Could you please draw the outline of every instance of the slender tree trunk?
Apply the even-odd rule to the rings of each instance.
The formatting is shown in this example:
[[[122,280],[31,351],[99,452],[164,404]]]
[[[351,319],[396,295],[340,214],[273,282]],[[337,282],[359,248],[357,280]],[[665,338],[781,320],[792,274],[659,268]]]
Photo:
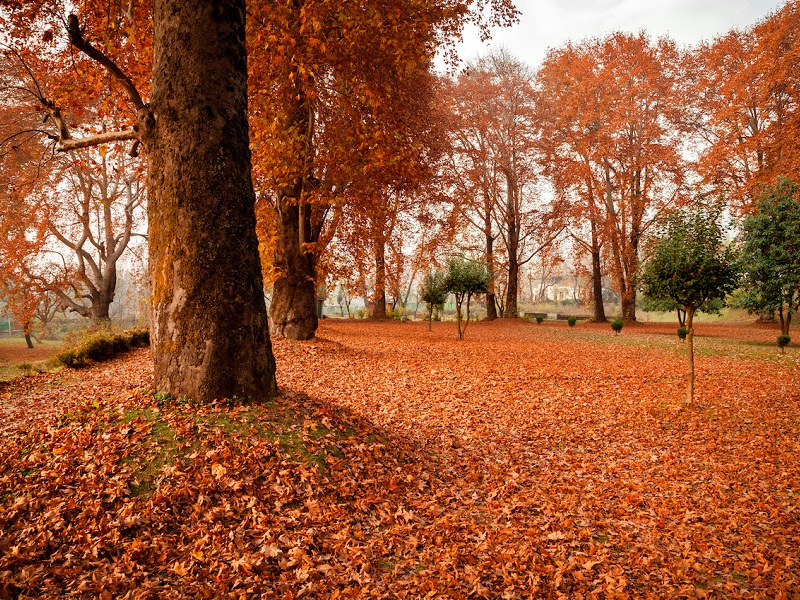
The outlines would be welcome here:
[[[591,225],[592,231],[592,247],[591,251],[592,261],[592,282],[593,304],[593,321],[597,323],[603,323],[608,321],[605,313],[602,290],[602,276],[600,256],[600,250],[597,241],[596,225],[593,221]]]
[[[494,240],[491,231],[491,212],[487,210],[485,217],[485,254],[488,271],[491,277],[488,286],[488,291],[486,295],[486,306],[487,314],[486,319],[490,321],[497,319],[497,313],[495,295],[494,272],[495,267],[494,262],[493,244]]]
[[[432,331],[432,325],[433,305],[431,305],[429,309],[429,319],[428,317],[429,325],[429,331]]]
[[[256,233],[247,112],[247,59],[245,47],[245,0],[154,0],[154,40],[153,89],[150,109],[140,111],[138,125],[147,146],[149,157],[149,237],[152,345],[155,389],[201,401],[236,396],[270,398],[276,393],[275,364],[270,343]]]
[[[695,376],[693,340],[694,338],[693,323],[693,319],[695,311],[694,307],[686,307],[687,351],[688,366],[687,385],[687,405],[693,406]]]
[[[455,295],[457,323],[459,340],[463,339],[462,322],[462,308],[463,296]]]
[[[505,307],[503,313],[503,318],[516,318],[518,313],[517,303],[519,270],[519,232],[517,224],[517,206],[515,199],[514,177],[507,177],[507,188],[506,219],[508,246],[508,276]]]
[[[33,349],[34,345],[31,338],[32,324],[30,321],[24,324],[24,336],[28,349]]]
[[[598,231],[598,221],[597,210],[594,198],[594,185],[591,178],[587,178],[587,188],[590,213],[589,217],[591,229],[591,247],[590,251],[592,259],[592,286],[593,320],[595,322],[602,323],[607,322],[604,306],[602,284],[601,255],[600,257],[601,250]]]
[[[386,302],[386,295],[385,284],[386,280],[385,253],[385,242],[380,238],[375,241],[374,257],[376,269],[374,306],[372,318],[377,319],[387,319]]]

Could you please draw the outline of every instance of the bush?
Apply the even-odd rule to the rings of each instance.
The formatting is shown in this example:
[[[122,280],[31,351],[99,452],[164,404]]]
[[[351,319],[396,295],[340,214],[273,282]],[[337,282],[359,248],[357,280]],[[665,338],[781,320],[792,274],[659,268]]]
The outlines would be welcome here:
[[[677,334],[680,340],[685,340],[687,336],[687,330],[685,327],[681,327],[677,329]]]
[[[781,335],[777,337],[777,343],[779,347],[780,347],[782,351],[791,341],[791,339],[789,335]]]
[[[621,331],[623,327],[624,323],[622,319],[618,318],[614,319],[611,323],[611,327],[614,332],[618,335]]]
[[[574,327],[577,322],[577,318],[575,317],[572,317],[568,318],[568,323],[571,328]]]
[[[148,330],[130,330],[117,333],[112,333],[108,331],[97,331],[90,334],[74,347],[68,348],[57,354],[58,360],[64,365],[70,368],[78,368],[84,366],[87,360],[98,362],[105,361],[122,352],[138,347],[148,346],[150,342]]]
[[[536,323],[540,325],[541,325],[544,320],[544,317],[540,315],[536,316]]]

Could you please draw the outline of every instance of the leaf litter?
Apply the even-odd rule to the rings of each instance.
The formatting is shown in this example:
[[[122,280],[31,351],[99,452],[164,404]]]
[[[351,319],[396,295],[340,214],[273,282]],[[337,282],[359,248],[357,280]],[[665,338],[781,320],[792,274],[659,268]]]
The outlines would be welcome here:
[[[797,349],[778,355],[767,330],[699,326],[698,406],[683,406],[683,350],[669,325],[628,326],[618,338],[605,326],[532,325],[522,322],[477,323],[459,343],[452,324],[388,323],[326,322],[311,342],[274,341],[281,393],[276,402],[221,401],[204,407],[152,394],[150,355],[139,350],[103,366],[15,380],[0,387],[0,598],[66,597],[93,598],[661,598],[665,597],[796,598],[800,592],[797,549],[800,545],[800,421]]]

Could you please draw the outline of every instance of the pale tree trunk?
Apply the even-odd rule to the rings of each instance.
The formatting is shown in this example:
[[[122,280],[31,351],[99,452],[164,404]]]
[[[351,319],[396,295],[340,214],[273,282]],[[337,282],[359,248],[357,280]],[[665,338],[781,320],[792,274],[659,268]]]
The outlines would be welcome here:
[[[272,398],[276,392],[275,365],[269,338],[255,220],[247,115],[247,71],[245,43],[245,0],[212,1],[154,0],[154,38],[153,90],[150,108],[139,111],[139,134],[149,150],[149,224],[152,348],[154,359],[154,389],[202,401],[235,397]]]
[[[687,381],[687,405],[693,406],[695,376],[693,340],[694,336],[693,325],[693,319],[695,311],[694,307],[686,307],[687,351],[688,370]]]

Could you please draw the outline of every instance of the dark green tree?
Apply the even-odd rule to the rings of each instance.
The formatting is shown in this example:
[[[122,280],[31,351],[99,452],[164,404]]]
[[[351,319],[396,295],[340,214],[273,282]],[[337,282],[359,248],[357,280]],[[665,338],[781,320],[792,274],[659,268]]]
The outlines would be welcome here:
[[[709,208],[701,207],[673,212],[659,229],[657,236],[650,247],[641,276],[641,288],[644,295],[652,301],[671,302],[685,311],[685,321],[688,363],[687,404],[693,404],[694,386],[693,318],[698,308],[714,301],[720,301],[736,287],[738,280],[737,260],[734,249],[724,243],[724,231],[720,224],[721,206]]]
[[[445,281],[447,290],[455,295],[459,339],[463,339],[469,319],[470,300],[472,296],[488,293],[491,276],[485,263],[468,259],[464,257],[454,257],[449,262]],[[462,306],[466,299],[466,314],[463,318]]]
[[[429,332],[433,326],[431,325],[434,308],[442,309],[449,293],[446,284],[446,273],[440,270],[438,270],[433,273],[426,276],[420,289],[419,297],[425,302],[428,308],[429,316]]]
[[[646,296],[643,298],[642,309],[648,312],[676,312],[679,327],[685,327],[686,321],[686,312],[681,306],[671,299],[654,299]],[[697,308],[697,312],[719,315],[724,305],[724,300],[718,299],[711,299]]]
[[[781,178],[777,184],[763,189],[756,213],[747,217],[743,223],[741,237],[742,247],[743,295],[739,303],[753,313],[779,313],[782,335],[788,336],[792,315],[800,310],[800,185],[789,179]]]

